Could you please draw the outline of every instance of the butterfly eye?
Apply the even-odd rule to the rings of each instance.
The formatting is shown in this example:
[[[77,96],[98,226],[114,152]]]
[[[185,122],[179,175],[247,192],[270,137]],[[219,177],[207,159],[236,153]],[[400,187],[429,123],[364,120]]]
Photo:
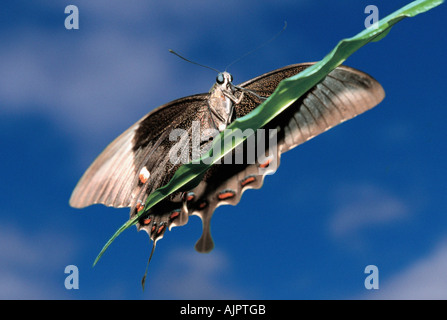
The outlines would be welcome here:
[[[224,77],[222,73],[219,73],[216,78],[216,82],[219,84],[225,83],[224,82]]]
[[[230,82],[233,82],[233,77],[230,73]]]

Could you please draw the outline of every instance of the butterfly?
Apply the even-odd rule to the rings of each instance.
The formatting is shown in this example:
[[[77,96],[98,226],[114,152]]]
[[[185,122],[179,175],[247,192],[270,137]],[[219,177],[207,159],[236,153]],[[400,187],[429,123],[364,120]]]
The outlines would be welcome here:
[[[314,63],[301,63],[288,66],[269,72],[237,85],[233,85],[233,77],[227,72],[218,73],[215,84],[208,93],[198,94],[178,99],[163,105],[148,113],[108,145],[86,171],[73,191],[70,201],[72,207],[81,208],[94,204],[101,204],[113,207],[130,207],[130,218],[134,217],[143,209],[147,197],[158,188],[166,184],[182,164],[178,161],[172,161],[172,150],[178,146],[179,141],[172,138],[172,132],[179,130],[193,135],[194,124],[199,124],[203,132],[209,131],[220,132],[236,119],[246,115],[256,108],[273,93],[279,82],[310,67]],[[208,170],[199,184],[189,190],[173,193],[140,217],[136,225],[138,230],[145,230],[153,242],[151,257],[157,241],[161,239],[169,228],[186,225],[191,214],[201,217],[203,227],[202,234],[194,248],[200,252],[210,252],[214,247],[210,226],[211,217],[218,206],[226,204],[237,205],[245,189],[261,189],[266,174],[275,172],[279,165],[281,154],[288,151],[331,128],[372,108],[381,102],[385,95],[382,86],[367,73],[342,65],[332,71],[321,81],[266,125],[263,129],[276,130],[275,150],[267,157],[256,156],[255,161],[235,164],[215,164]],[[208,150],[215,136],[200,133],[198,144],[201,151]],[[246,155],[249,146],[247,140],[240,151]],[[191,149],[185,156],[191,156]]]

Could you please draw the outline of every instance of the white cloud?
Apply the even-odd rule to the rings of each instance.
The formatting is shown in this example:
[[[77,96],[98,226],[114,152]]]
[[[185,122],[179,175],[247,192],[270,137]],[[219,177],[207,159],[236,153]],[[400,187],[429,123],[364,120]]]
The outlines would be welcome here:
[[[7,223],[2,223],[0,229],[0,299],[61,299],[66,291],[63,285],[64,267],[64,263],[70,260],[74,253],[75,247],[64,235],[52,232],[43,232],[32,234],[22,229],[16,227]]]
[[[434,250],[426,256],[421,258],[413,263],[405,269],[385,281],[380,282],[379,290],[372,293],[365,298],[384,299],[397,299],[401,300],[428,299],[447,299],[447,238],[438,243]],[[381,277],[383,278],[383,270]]]
[[[113,125],[129,113],[136,121],[141,115],[135,116],[138,107],[148,106],[148,101],[143,101],[147,87],[156,85],[156,81],[163,81],[163,70],[168,69],[163,64],[163,59],[156,57],[156,50],[150,45],[142,43],[123,34],[102,32],[90,32],[79,41],[69,42],[66,37],[35,30],[30,30],[11,40],[0,52],[0,66],[2,73],[0,80],[0,94],[3,111],[16,112],[44,112],[53,116],[57,122],[66,126],[79,128],[81,124],[86,128],[105,127],[100,119],[107,119],[107,126]],[[156,65],[148,66],[151,61],[157,61]],[[64,48],[59,47],[64,45],[70,45]]]
[[[30,284],[24,277],[19,275],[15,273],[6,272],[2,270],[0,274],[0,299],[4,300],[37,299],[41,296],[44,300],[46,296],[38,294],[40,293],[39,286],[41,289],[42,285]]]
[[[184,250],[177,250],[170,252],[164,266],[162,267],[163,273],[158,275],[150,286],[157,288],[159,294],[168,299],[241,299],[241,292],[235,292],[233,288],[227,286],[219,280],[222,274],[227,274],[231,268],[227,258],[222,252],[215,250],[209,254],[201,254],[193,252],[189,248]]]
[[[370,184],[355,184],[351,185],[347,185],[337,188],[336,195],[337,208],[329,224],[330,232],[334,237],[341,237],[353,234],[367,227],[383,225],[403,219],[409,215],[410,211],[407,205],[395,195]]]

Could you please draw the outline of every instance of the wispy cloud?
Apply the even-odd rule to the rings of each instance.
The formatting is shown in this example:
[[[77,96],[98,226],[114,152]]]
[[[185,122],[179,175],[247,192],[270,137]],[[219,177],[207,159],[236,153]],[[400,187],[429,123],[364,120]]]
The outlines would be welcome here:
[[[18,38],[12,39],[5,48],[0,51],[0,66],[2,73],[0,80],[0,94],[3,111],[16,112],[43,112],[52,116],[58,122],[69,128],[78,128],[77,132],[87,132],[96,126],[101,128],[116,124],[117,120],[130,114],[134,120],[138,118],[130,106],[147,106],[147,101],[142,101],[147,86],[153,85],[162,78],[163,60],[155,57],[153,48],[148,44],[143,44],[136,39],[129,38],[122,34],[112,34],[100,31],[88,33],[81,41],[71,40],[65,35],[52,35],[44,31],[27,30]],[[148,67],[148,62],[157,61],[156,67]],[[63,43],[67,44],[67,48],[58,48]],[[84,130],[79,130],[81,123]],[[67,57],[65,62],[61,57]]]
[[[153,288],[159,288],[160,296],[167,299],[242,299],[243,293],[239,291],[235,291],[234,286],[230,286],[222,282],[220,279],[223,274],[227,275],[231,269],[230,263],[224,253],[216,250],[209,254],[200,254],[189,249],[172,251],[166,260],[166,265],[162,267],[163,271],[154,281]]]
[[[447,299],[447,239],[442,239],[430,253],[425,256],[420,258],[398,273],[385,281],[381,281],[379,289],[365,297],[377,299],[403,299],[408,300],[419,299]]]
[[[351,235],[367,227],[385,225],[389,223],[398,221],[407,217],[411,213],[408,205],[397,196],[374,185],[361,183],[363,184],[359,184],[345,185],[338,188],[335,195],[337,207],[329,225],[331,235],[338,238]]]
[[[64,263],[72,257],[75,246],[63,235],[54,232],[34,233],[30,232],[7,223],[2,223],[0,229],[0,299],[59,299],[63,297],[65,293],[65,289],[63,285],[64,267]]]

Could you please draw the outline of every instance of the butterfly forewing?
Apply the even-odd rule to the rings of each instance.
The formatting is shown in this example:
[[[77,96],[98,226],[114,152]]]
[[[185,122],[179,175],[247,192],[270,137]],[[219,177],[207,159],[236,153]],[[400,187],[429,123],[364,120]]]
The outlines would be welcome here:
[[[172,130],[197,118],[206,111],[208,94],[200,94],[173,101],[154,110],[142,118],[117,138],[101,153],[87,170],[78,183],[70,199],[70,205],[79,208],[98,203],[115,207],[124,207],[135,206],[139,194],[151,192],[162,185],[173,173],[172,167],[168,167],[161,165],[166,163],[167,153],[170,147],[169,134]],[[151,177],[146,183],[142,184],[138,175],[145,166],[149,172]]]

